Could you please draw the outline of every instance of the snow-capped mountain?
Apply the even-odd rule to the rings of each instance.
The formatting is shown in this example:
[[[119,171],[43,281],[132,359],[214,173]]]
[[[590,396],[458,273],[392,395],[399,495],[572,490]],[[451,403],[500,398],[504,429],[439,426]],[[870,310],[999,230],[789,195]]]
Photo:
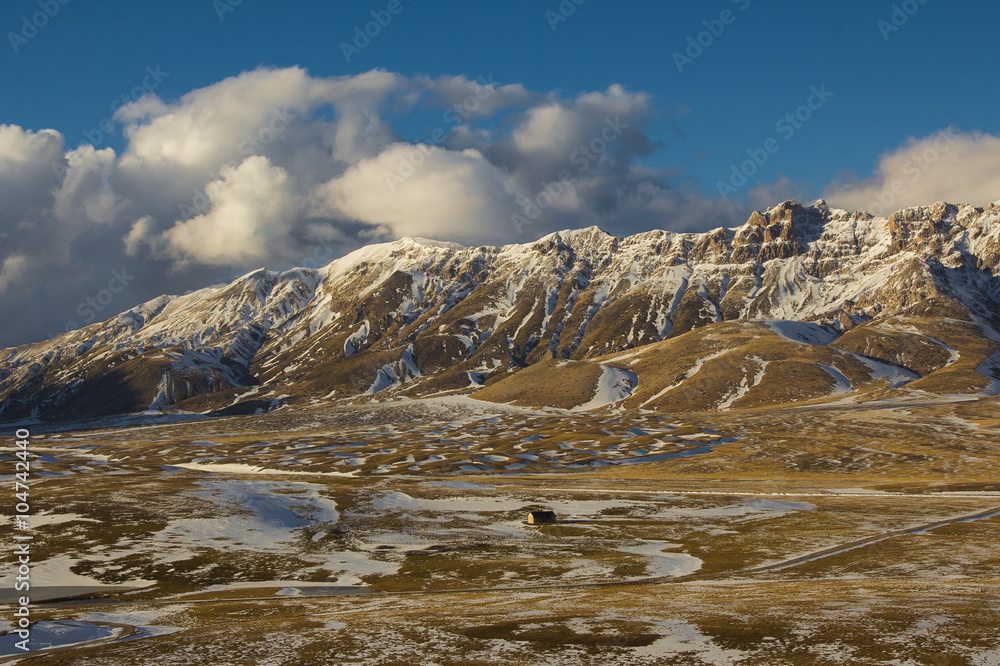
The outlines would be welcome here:
[[[791,201],[753,215],[743,226],[697,234],[651,231],[620,239],[595,227],[555,233],[529,244],[475,248],[411,238],[362,248],[318,270],[253,271],[225,287],[154,299],[116,317],[57,338],[0,352],[0,418],[72,418],[171,407],[197,411],[266,409],[282,402],[411,396],[481,388],[483,398],[531,402],[532,387],[566,385],[572,375],[582,377],[577,398],[536,397],[542,404],[599,406],[598,394],[609,394],[624,405],[724,409],[903,387],[949,393],[991,392],[995,383],[1000,322],[1000,202],[984,209],[943,203],[900,211],[885,219],[831,208],[820,200],[808,208]],[[810,391],[764,400],[762,386],[784,386],[798,381],[815,386]],[[690,402],[689,388],[708,382],[699,395],[710,397]],[[732,372],[708,372],[728,355]]]

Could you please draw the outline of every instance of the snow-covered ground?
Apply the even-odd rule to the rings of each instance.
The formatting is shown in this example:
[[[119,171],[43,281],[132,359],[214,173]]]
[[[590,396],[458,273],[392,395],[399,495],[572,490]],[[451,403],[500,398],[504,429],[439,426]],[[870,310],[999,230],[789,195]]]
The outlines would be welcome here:
[[[597,385],[595,394],[591,400],[584,404],[576,407],[571,411],[588,411],[614,404],[628,397],[634,391],[638,384],[638,378],[635,373],[627,370],[605,365],[600,365],[602,373]]]

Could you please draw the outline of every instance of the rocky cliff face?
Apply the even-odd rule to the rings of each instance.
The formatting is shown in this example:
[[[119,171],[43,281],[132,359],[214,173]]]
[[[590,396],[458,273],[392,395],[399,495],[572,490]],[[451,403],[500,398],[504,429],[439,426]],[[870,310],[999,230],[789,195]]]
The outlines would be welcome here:
[[[652,231],[625,238],[613,237],[596,228],[559,232],[525,245],[469,248],[413,238],[366,247],[317,270],[255,271],[225,287],[151,301],[108,320],[48,341],[0,351],[0,418],[70,418],[172,407],[200,411],[269,409],[282,401],[301,402],[474,389],[541,361],[583,361],[675,338],[719,323],[776,320],[814,323],[830,337],[823,346],[844,342],[842,351],[905,368],[913,381],[944,368],[955,349],[934,340],[926,325],[910,326],[906,318],[965,322],[983,341],[980,374],[991,380],[994,330],[1000,327],[1000,203],[984,208],[943,204],[904,210],[884,219],[830,208],[821,201],[808,208],[791,201],[754,215],[742,227],[692,234]]]

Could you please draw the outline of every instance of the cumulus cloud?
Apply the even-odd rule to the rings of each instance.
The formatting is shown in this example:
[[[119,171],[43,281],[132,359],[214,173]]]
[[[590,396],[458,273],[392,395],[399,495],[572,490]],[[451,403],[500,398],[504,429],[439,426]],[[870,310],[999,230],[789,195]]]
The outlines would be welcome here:
[[[0,125],[0,172],[6,176],[15,171],[17,167],[29,164],[38,164],[39,158],[50,157],[54,159],[58,156],[63,144],[62,136],[54,130],[43,130],[36,132],[22,129],[16,125]]]
[[[121,161],[123,167],[175,166],[211,172],[221,165],[260,150],[262,144],[276,139],[275,114],[287,125],[287,119],[325,105],[337,105],[352,111],[348,115],[367,109],[374,114],[380,101],[397,86],[397,75],[376,71],[354,77],[323,79],[311,77],[301,67],[278,70],[262,69],[228,78],[209,87],[193,91],[171,104],[165,104],[151,95],[118,110],[114,119],[124,123],[129,146]]]
[[[395,236],[418,236],[453,239],[467,243],[504,241],[512,236],[511,216],[515,211],[516,187],[505,174],[489,162],[476,150],[453,151],[425,145],[395,144],[374,158],[363,160],[340,176],[317,189],[314,211],[320,214],[339,215],[387,227]]]
[[[289,174],[283,169],[273,166],[266,157],[255,156],[245,159],[237,168],[224,168],[221,179],[207,187],[207,196],[212,205],[210,211],[186,221],[181,221],[152,241],[153,246],[163,246],[163,251],[180,261],[227,266],[246,266],[282,255],[286,246],[285,240],[298,209]],[[137,230],[134,224],[130,236]]]
[[[635,125],[641,125],[650,112],[648,96],[642,93],[629,93],[621,85],[613,85],[604,92],[586,93],[569,102],[556,100],[529,110],[526,115],[526,119],[513,133],[513,144],[523,152],[536,155],[554,152],[566,157],[581,145],[586,145],[601,137],[607,124],[623,117],[622,130],[636,129]],[[648,150],[648,140],[632,132],[630,136],[633,150],[638,147],[633,144],[638,137],[642,152]],[[621,139],[619,132],[615,139]]]
[[[67,167],[67,160],[63,151],[64,142],[61,134],[53,130],[43,130],[35,132],[10,125],[0,125],[0,209],[9,228],[2,229],[7,233],[14,229],[24,230],[34,228],[43,223],[54,201],[54,193],[61,183],[61,175]]]
[[[121,202],[112,190],[111,177],[116,155],[112,149],[95,150],[90,144],[84,144],[66,154],[67,163],[62,183],[56,193],[53,212],[58,219],[65,222],[84,223],[108,223],[113,221]]]
[[[536,192],[565,172],[586,178],[601,173],[611,179],[627,174],[634,158],[649,155],[655,146],[644,132],[652,114],[648,96],[642,93],[630,93],[621,86],[614,85],[602,92],[585,93],[571,100],[549,99],[526,111],[509,136],[475,146],[493,162],[506,168],[527,189]]]
[[[880,156],[873,176],[867,179],[847,178],[831,184],[822,196],[832,205],[853,210],[862,210],[878,215],[889,214],[899,209],[941,201],[985,205],[1000,199],[1000,136],[976,132],[962,133],[951,127],[934,134],[920,138],[911,138],[899,147]]]

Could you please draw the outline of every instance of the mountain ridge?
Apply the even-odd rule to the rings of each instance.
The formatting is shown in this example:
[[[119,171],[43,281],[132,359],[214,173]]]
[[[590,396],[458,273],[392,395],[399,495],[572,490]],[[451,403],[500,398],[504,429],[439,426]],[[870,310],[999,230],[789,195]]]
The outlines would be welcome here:
[[[905,209],[883,218],[831,208],[821,200],[808,207],[790,200],[751,215],[744,225],[692,234],[655,230],[618,238],[596,227],[554,232],[530,243],[473,247],[412,237],[366,246],[317,269],[253,270],[227,285],[153,299],[109,319],[46,341],[3,350],[0,362],[0,418],[70,418],[174,407],[202,411],[269,409],[282,402],[378,398],[477,389],[518,375],[522,369],[546,360],[583,362],[673,339],[736,321],[770,339],[772,335],[752,322],[770,320],[813,323],[853,345],[842,354],[859,354],[906,368],[907,354],[927,357],[908,369],[922,380],[945,369],[940,353],[961,354],[954,345],[937,346],[933,328],[949,318],[973,328],[950,333],[991,379],[1000,313],[1000,201],[985,208],[944,203]],[[236,399],[258,385],[271,398]],[[770,346],[787,347],[776,332]],[[638,385],[651,386],[640,374]],[[808,372],[821,385],[824,377]]]

